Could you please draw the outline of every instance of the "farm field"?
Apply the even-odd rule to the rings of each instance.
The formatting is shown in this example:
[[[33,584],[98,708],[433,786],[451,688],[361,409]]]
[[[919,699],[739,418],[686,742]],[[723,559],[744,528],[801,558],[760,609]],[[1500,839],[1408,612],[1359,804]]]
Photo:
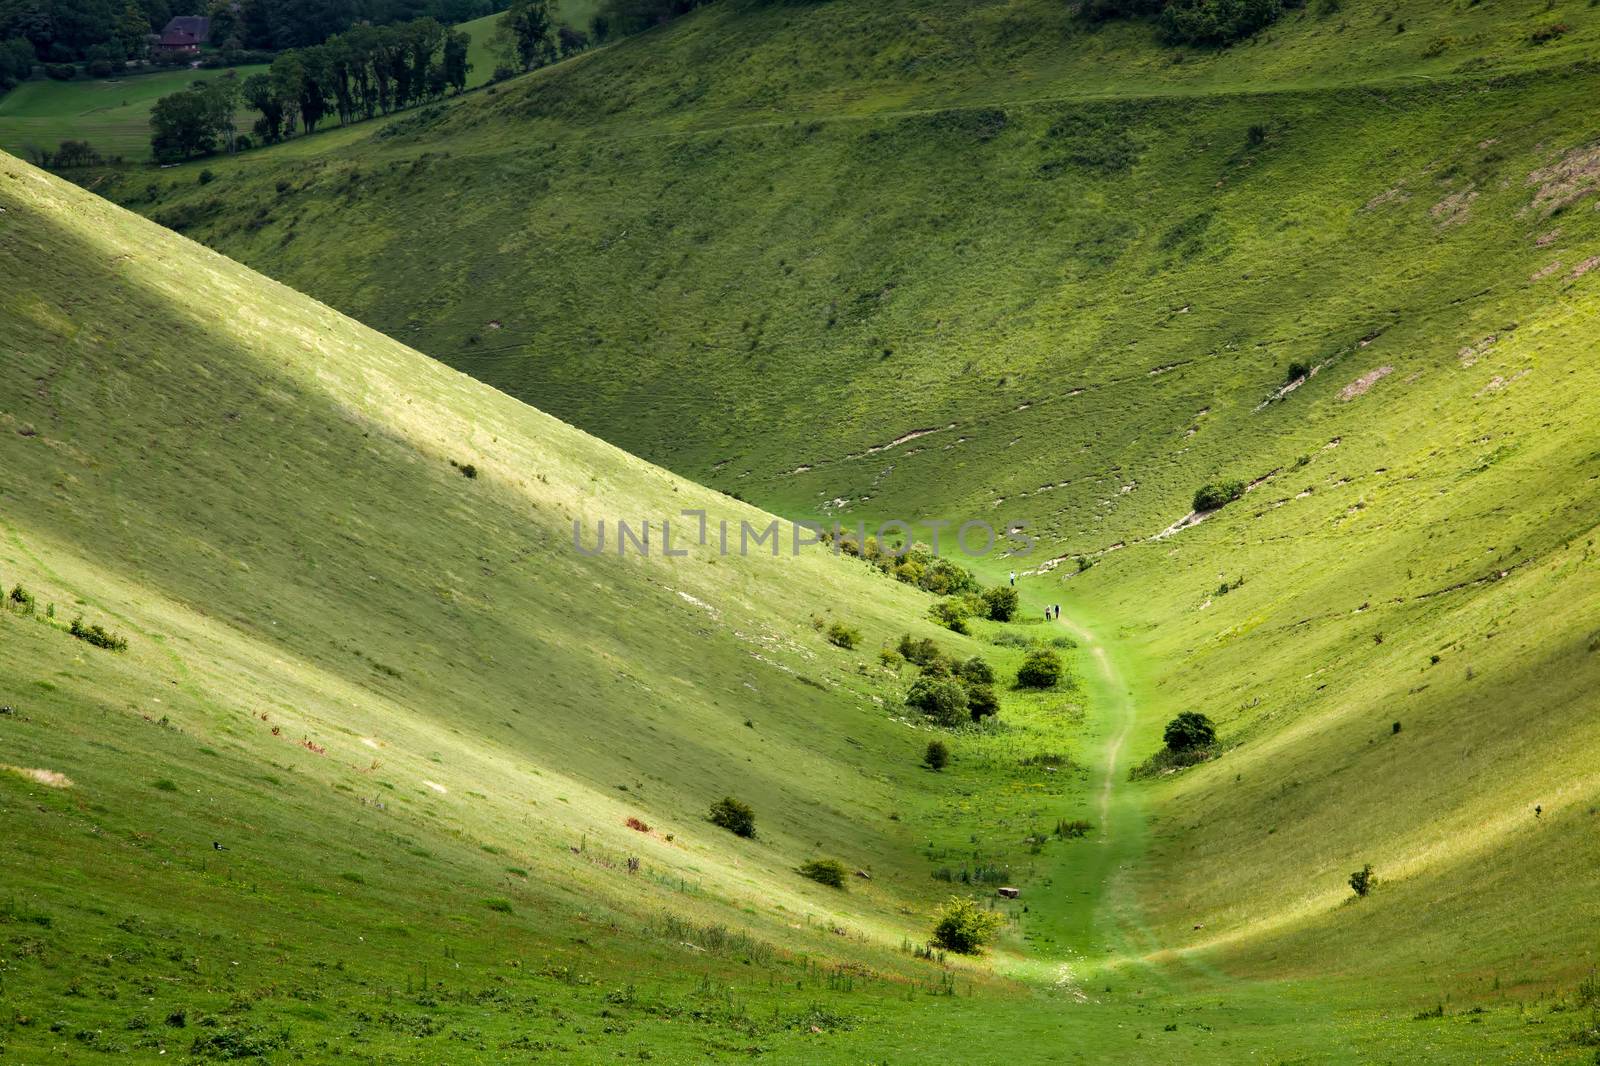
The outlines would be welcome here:
[[[24,82],[0,97],[0,149],[22,156],[30,143],[53,150],[64,140],[86,140],[105,156],[119,155],[130,161],[149,160],[149,114],[158,98],[186,87],[194,81],[230,74],[242,78],[267,68],[263,66],[247,66],[230,70],[168,70],[119,78],[70,81],[34,80]],[[241,110],[238,120],[247,131],[254,114]]]

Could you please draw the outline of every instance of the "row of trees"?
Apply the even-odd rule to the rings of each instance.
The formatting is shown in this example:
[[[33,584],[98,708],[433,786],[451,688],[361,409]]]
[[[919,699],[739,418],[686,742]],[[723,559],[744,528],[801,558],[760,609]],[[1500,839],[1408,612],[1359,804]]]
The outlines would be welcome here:
[[[99,61],[116,63],[144,56],[147,34],[160,32],[173,15],[202,14],[211,18],[211,42],[226,50],[250,49],[276,51],[318,45],[360,24],[387,26],[427,17],[451,25],[490,14],[504,6],[504,0],[205,0],[175,4],[170,0],[0,0],[0,41],[21,40],[27,44],[35,62],[56,63]]]
[[[470,69],[467,34],[446,28],[430,17],[392,26],[359,26],[320,45],[281,53],[266,73],[257,73],[241,81],[229,75],[202,82],[159,100],[151,115],[152,149],[158,161],[176,161],[240,146],[233,118],[242,103],[258,112],[248,143],[277,143],[301,129],[310,134],[331,113],[344,125],[440,98],[448,91],[463,92]]]

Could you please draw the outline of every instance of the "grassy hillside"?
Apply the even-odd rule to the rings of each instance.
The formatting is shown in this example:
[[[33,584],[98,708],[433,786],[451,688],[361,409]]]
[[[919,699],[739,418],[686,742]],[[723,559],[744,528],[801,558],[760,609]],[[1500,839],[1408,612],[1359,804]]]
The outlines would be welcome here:
[[[994,1061],[1127,1058],[1132,1061],[1592,1061],[1596,929],[1596,656],[1594,371],[1600,224],[1592,55],[1600,23],[1585,3],[1310,5],[1251,43],[1221,53],[1174,52],[1139,25],[1077,26],[1054,3],[726,4],[376,136],[250,155],[201,189],[185,169],[120,193],[139,209],[624,448],[787,515],[1021,520],[1042,536],[1024,583],[1030,604],[1063,602],[1076,627],[1084,689],[1069,708],[1009,702],[988,756],[933,784],[884,738],[853,730],[816,758],[890,776],[865,790],[840,781],[825,846],[902,850],[904,888],[877,877],[852,921],[890,949],[937,896],[929,872],[1005,839],[1027,871],[1025,900],[1001,952],[952,1003],[880,997],[830,1046],[843,1057],[903,1057],[906,1034],[970,1058],[975,1031]],[[898,587],[827,567],[796,578],[768,576],[737,634],[771,611],[827,661],[807,617],[827,605],[865,619],[869,648],[926,607]],[[1128,780],[1174,714],[1190,708],[1219,722],[1221,757],[1182,772]],[[1061,811],[1091,818],[1103,835],[1029,856],[1024,841]],[[673,660],[627,630],[610,649],[653,692]],[[795,739],[773,755],[772,796],[786,780],[820,707],[783,711]],[[843,657],[837,678],[863,709],[895,683]],[[1236,480],[1249,491],[1213,515],[1188,514],[1201,484]],[[1017,765],[1058,740],[1081,772],[1068,779]],[[699,765],[661,783],[679,820],[707,771]],[[800,849],[791,845],[733,905],[773,892]],[[573,610],[517,604],[530,633],[561,629]],[[1368,862],[1380,887],[1355,902],[1345,879]],[[424,559],[460,555],[445,532],[426,530]],[[759,905],[754,919],[780,945],[796,932]],[[734,675],[707,696],[749,713]],[[849,814],[860,801],[884,812],[870,836]],[[893,952],[862,964],[919,979]],[[596,793],[627,781],[619,766],[596,773]],[[694,646],[693,680],[720,654]],[[621,710],[599,747],[629,734]]]
[[[917,765],[931,732],[906,719],[899,674],[876,665],[876,648],[905,630],[929,632],[923,595],[824,551],[746,558],[695,546],[688,557],[586,557],[571,550],[571,523],[664,518],[695,506],[737,522],[759,513],[637,461],[149,223],[6,157],[0,164],[0,265],[11,280],[3,298],[5,503],[0,581],[23,589],[0,614],[0,799],[6,820],[0,1044],[25,1059],[52,1047],[225,1057],[244,1047],[279,1047],[322,1059],[561,1047],[594,1058],[643,1047],[675,1057],[758,1042],[777,1051],[879,1015],[942,1011],[941,989],[990,996],[988,970],[911,958],[949,884],[928,876],[935,864],[988,863],[1028,876],[1023,823],[1047,827],[1081,781],[1018,760],[1088,745],[1070,693],[1007,697],[1006,727],[955,739],[957,767],[938,776]],[[730,792],[756,807],[759,836],[746,842],[706,823],[705,807]],[[798,877],[795,866],[821,854],[872,873],[841,892]],[[1015,670],[1018,651],[944,635],[946,647]],[[812,616],[859,625],[865,642],[853,653],[827,643]],[[76,618],[122,635],[126,651],[97,649],[66,632]],[[979,811],[951,799],[981,779],[999,793]]]

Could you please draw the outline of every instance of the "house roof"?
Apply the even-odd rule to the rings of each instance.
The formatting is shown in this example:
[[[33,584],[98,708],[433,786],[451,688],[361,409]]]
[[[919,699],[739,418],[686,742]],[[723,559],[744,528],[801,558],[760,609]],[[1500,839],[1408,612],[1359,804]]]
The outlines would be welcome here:
[[[167,43],[169,38],[173,38],[177,33],[186,35],[191,39],[183,43],[192,44],[203,43],[209,39],[211,18],[204,16],[175,16],[169,20],[162,33],[163,43]]]

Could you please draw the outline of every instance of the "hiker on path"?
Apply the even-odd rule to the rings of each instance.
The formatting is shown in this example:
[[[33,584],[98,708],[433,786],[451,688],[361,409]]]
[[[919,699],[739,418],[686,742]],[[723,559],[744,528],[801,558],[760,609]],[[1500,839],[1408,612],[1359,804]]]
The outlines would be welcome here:
[[[1010,585],[1014,587],[1016,583],[1016,573],[1014,570],[1010,572]]]

